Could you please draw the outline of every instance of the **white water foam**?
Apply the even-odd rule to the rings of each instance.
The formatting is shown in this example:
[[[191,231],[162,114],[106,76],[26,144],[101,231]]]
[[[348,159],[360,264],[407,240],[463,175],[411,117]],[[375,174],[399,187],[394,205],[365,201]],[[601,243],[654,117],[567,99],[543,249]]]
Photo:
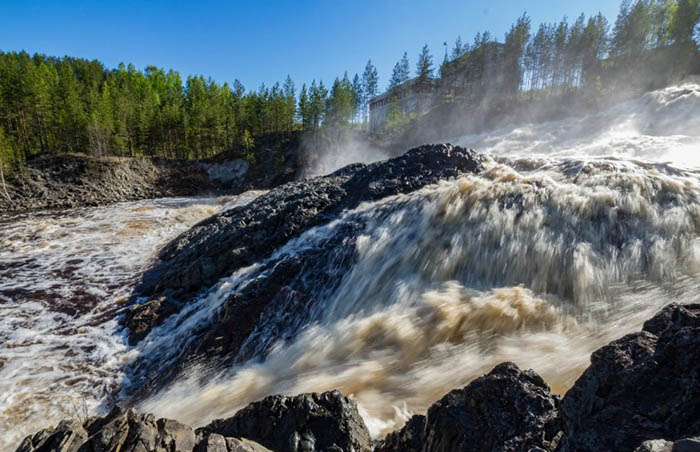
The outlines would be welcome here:
[[[0,218],[0,312],[0,450],[12,449],[26,435],[68,416],[84,417],[91,414],[121,382],[121,369],[130,352],[117,328],[116,318],[139,275],[150,263],[159,247],[200,220],[219,211],[248,202],[261,193],[252,191],[239,197],[213,198],[174,198],[122,203],[112,206],[24,214]]]
[[[337,389],[356,398],[376,436],[402,424],[407,411],[420,412],[449,390],[467,383],[502,361],[511,360],[541,373],[558,393],[566,390],[587,364],[591,352],[618,336],[636,330],[682,286],[684,295],[673,295],[673,300],[690,300],[700,281],[700,174],[679,168],[619,159],[544,160],[531,169],[520,170],[491,160],[483,173],[441,183],[412,193],[362,205],[329,225],[312,229],[283,248],[280,253],[293,253],[331,235],[338,224],[360,215],[367,227],[354,244],[359,257],[332,296],[317,302],[308,327],[292,341],[277,343],[263,361],[256,359],[213,377],[196,368],[166,391],[141,405],[142,410],[200,425],[216,417],[228,416],[249,402],[271,394]],[[237,283],[222,285],[191,312],[210,312],[257,273],[236,274]],[[187,312],[152,333],[157,338],[193,338]],[[149,353],[162,353],[162,345]]]
[[[401,425],[411,412],[420,412],[450,389],[464,385],[506,359],[541,373],[557,393],[563,393],[588,364],[590,353],[607,342],[635,330],[667,302],[693,302],[700,280],[700,83],[693,81],[651,93],[595,115],[510,128],[460,139],[458,143],[493,156],[483,174],[442,182],[414,193],[363,205],[345,216],[361,215],[367,227],[354,243],[358,258],[335,292],[318,303],[307,327],[290,341],[277,343],[267,355],[213,376],[196,368],[139,408],[201,426],[213,418],[228,416],[248,403],[270,394],[338,389],[355,397],[374,437]],[[174,329],[157,331],[160,337],[186,337],[188,332]],[[311,240],[322,228],[315,228],[298,240]],[[209,301],[219,303],[233,292],[228,291]],[[292,252],[299,242],[291,242],[286,252]]]
[[[604,112],[460,138],[457,142],[493,156],[483,174],[443,182],[414,193],[363,205],[331,224],[312,229],[276,252],[292,254],[333,234],[337,224],[360,215],[366,230],[352,242],[358,257],[335,292],[318,301],[307,326],[289,341],[277,343],[263,359],[254,359],[214,376],[196,368],[144,404],[139,408],[196,425],[230,414],[251,401],[269,394],[338,389],[355,397],[374,436],[401,425],[411,412],[420,412],[447,391],[463,385],[505,359],[539,371],[558,393],[566,390],[585,367],[592,350],[638,327],[668,301],[693,302],[700,284],[700,174],[700,84],[692,79],[680,85],[653,92]],[[96,405],[120,377],[121,362],[132,358],[178,360],[177,347],[162,347],[164,343],[189,339],[189,333],[206,325],[226,297],[245,286],[259,269],[259,263],[221,280],[215,288],[151,333],[137,350],[126,351],[120,338],[114,339],[113,323],[103,322],[99,312],[112,314],[112,305],[86,313],[56,313],[46,309],[51,300],[26,301],[20,307],[2,300],[12,313],[1,330],[21,346],[0,349],[14,360],[0,369],[0,377],[10,376],[14,386],[3,388],[3,416],[15,423],[28,412],[30,421],[41,414],[58,420],[69,405],[50,399],[43,383],[60,396],[75,387],[87,389]],[[36,339],[61,324],[74,329],[69,339]],[[94,253],[97,271],[111,263],[99,263],[103,252],[138,239],[119,238]],[[38,239],[19,255],[43,261]],[[64,272],[72,253],[58,249],[55,270]],[[38,281],[48,273],[39,268],[31,279],[40,294],[49,287]],[[87,294],[126,293],[118,288],[90,287]],[[20,236],[36,237],[30,223],[18,224]],[[76,368],[65,372],[51,358],[58,356]],[[39,375],[22,388],[22,375]],[[152,255],[153,250],[133,258],[134,264]],[[72,243],[69,235],[56,237],[58,243]],[[123,275],[135,275],[141,267],[135,265]],[[35,327],[36,320],[59,323]],[[72,286],[61,281],[56,292]],[[33,423],[25,431],[34,430],[42,423]],[[43,371],[41,357],[50,357]],[[32,260],[21,265],[31,270]]]

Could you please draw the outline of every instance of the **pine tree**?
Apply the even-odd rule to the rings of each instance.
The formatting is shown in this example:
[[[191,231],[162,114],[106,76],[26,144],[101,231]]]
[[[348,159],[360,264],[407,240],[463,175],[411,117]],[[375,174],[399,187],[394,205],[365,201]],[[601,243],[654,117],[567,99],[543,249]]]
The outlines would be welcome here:
[[[366,122],[368,119],[368,102],[378,94],[378,75],[376,67],[372,63],[369,59],[362,76],[362,88],[366,102],[363,105],[363,117]]]
[[[451,56],[452,60],[454,60],[460,57],[469,51],[468,46],[469,45],[465,46],[462,41],[461,36],[458,36],[455,42],[454,49],[453,47]]]
[[[364,91],[362,82],[359,75],[356,73],[353,78],[352,83],[352,91],[354,102],[354,116],[355,120],[362,121],[363,117],[363,107],[366,103],[366,95]]]
[[[422,49],[418,57],[418,60],[416,68],[416,73],[417,77],[421,80],[425,80],[429,79],[433,77],[433,70],[432,55],[431,55],[427,44],[425,44]]]
[[[622,4],[615,25],[613,41],[613,51],[615,56],[626,58],[639,58],[648,47],[653,34],[652,31],[651,13],[649,5],[645,0],[638,0],[631,6],[629,0],[625,0]]]
[[[410,66],[408,57],[407,52],[405,52],[400,62],[400,69],[401,83],[403,83],[409,80],[410,78]]]
[[[310,103],[309,98],[307,92],[306,84],[303,84],[299,94],[298,109],[298,116],[301,122],[302,130],[308,130],[310,126],[311,122],[311,114]]]
[[[681,44],[689,44],[693,42],[694,34],[700,19],[700,0],[678,0],[676,9],[673,12],[670,21],[668,33],[670,38],[676,43]]]
[[[398,86],[402,83],[401,67],[401,63],[397,62],[394,67],[393,69],[391,78],[389,82],[388,89],[390,90]]]
[[[294,121],[294,117],[296,109],[296,96],[295,87],[294,83],[289,75],[287,75],[283,87],[283,89],[285,100],[284,125],[287,131],[291,131],[293,127]]]
[[[604,57],[607,50],[608,32],[609,29],[608,22],[600,12],[597,16],[589,18],[588,22],[583,32],[581,47],[582,45],[582,84],[590,88],[594,86],[599,77],[600,65],[600,60]]]
[[[511,28],[509,32],[506,34],[504,56],[505,71],[504,78],[504,87],[507,94],[511,95],[515,95],[518,91],[522,83],[522,70],[521,70],[524,54],[525,47],[530,38],[530,26],[531,22],[528,16],[524,13]]]
[[[405,52],[402,58],[394,67],[392,72],[392,76],[390,80],[388,89],[391,89],[409,80],[410,78],[410,67],[408,59],[407,52]]]

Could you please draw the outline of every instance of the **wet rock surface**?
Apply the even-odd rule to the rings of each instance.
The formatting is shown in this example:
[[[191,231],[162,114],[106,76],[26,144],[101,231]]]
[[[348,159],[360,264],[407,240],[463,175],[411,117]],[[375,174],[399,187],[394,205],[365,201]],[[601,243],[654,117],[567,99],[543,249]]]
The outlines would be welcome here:
[[[149,297],[150,302],[135,307],[124,318],[122,324],[131,330],[130,341],[135,344],[154,326],[158,325],[169,315],[177,311],[197,293],[212,286],[223,277],[271,256],[279,247],[312,227],[328,223],[345,210],[354,208],[364,201],[371,201],[398,194],[412,192],[424,186],[468,172],[477,172],[484,159],[473,151],[449,145],[426,145],[412,150],[400,157],[369,165],[351,165],[326,176],[290,183],[273,190],[242,208],[234,209],[214,216],[200,223],[165,247],[159,255],[160,262],[145,274],[136,295]]]
[[[278,452],[317,451],[354,451],[358,452],[371,450],[371,442],[370,435],[353,401],[343,396],[337,391],[332,392],[303,394],[292,397],[278,395],[268,397],[258,402],[254,402],[228,419],[214,421],[202,429],[202,431],[216,433],[223,436],[248,438]]]
[[[426,416],[414,416],[403,429],[389,434],[377,447],[377,452],[410,451],[430,452],[458,450],[491,451],[575,451],[580,452],[611,451],[668,452],[700,450],[700,347],[700,305],[683,305],[671,304],[647,322],[641,332],[626,336],[596,351],[591,357],[591,365],[561,401],[551,395],[539,376],[531,371],[522,372],[512,364],[501,364],[487,375],[476,380],[463,389],[453,391],[430,407]]]
[[[126,391],[133,400],[144,399],[187,372],[191,362],[207,362],[209,371],[221,370],[254,357],[264,357],[278,340],[291,340],[310,319],[316,305],[336,288],[357,257],[353,239],[365,229],[362,215],[346,214],[361,202],[413,191],[430,184],[482,168],[483,157],[473,151],[449,145],[428,145],[412,150],[400,157],[370,165],[350,165],[328,176],[287,184],[271,191],[246,206],[216,215],[198,224],[165,247],[160,254],[161,260],[144,278],[137,295],[148,295],[149,299],[128,309],[121,320],[131,343],[136,343],[169,317],[187,306],[195,294],[214,286],[221,279],[256,263],[255,274],[247,276],[245,284],[216,297],[222,301],[211,319],[189,330],[176,359],[169,359],[164,367],[158,354],[146,354],[130,363],[127,373],[132,384]],[[283,251],[284,244],[299,238],[311,228],[324,225],[329,231],[315,231],[313,240],[287,253]],[[383,208],[377,207],[376,214],[381,216]],[[326,227],[342,215],[342,220]]]
[[[513,363],[503,363],[495,368],[488,374],[475,380],[463,389],[453,390],[429,408],[426,416],[415,416],[401,431],[390,434],[377,448],[378,452],[422,451],[443,452],[463,450],[486,451],[503,451],[556,450],[561,434],[561,423],[558,410],[558,401],[550,392],[549,388],[534,371],[522,371]]]
[[[700,305],[683,305],[671,304],[645,323],[641,332],[628,335],[592,353],[590,366],[563,398],[562,407],[567,433],[562,451],[602,450],[632,451],[644,441],[655,439],[676,440],[700,435]]]
[[[190,427],[170,419],[157,419],[149,414],[142,414],[130,409],[114,408],[107,416],[88,420],[82,424],[76,420],[65,420],[56,427],[43,430],[25,439],[18,448],[17,452],[255,452],[303,452],[370,451],[371,442],[369,434],[357,410],[355,403],[335,391],[319,394],[304,394],[294,397],[272,396],[248,406],[229,419],[218,420],[196,431]]]

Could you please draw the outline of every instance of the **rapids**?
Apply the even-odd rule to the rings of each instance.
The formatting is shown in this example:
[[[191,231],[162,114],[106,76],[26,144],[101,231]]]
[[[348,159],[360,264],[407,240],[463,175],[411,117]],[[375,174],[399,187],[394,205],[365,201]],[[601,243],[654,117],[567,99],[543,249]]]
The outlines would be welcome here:
[[[0,450],[12,450],[24,436],[65,417],[85,417],[92,414],[122,382],[122,366],[130,353],[115,321],[141,271],[145,269],[159,247],[195,223],[219,211],[250,201],[259,193],[249,192],[239,197],[227,198],[175,198],[123,203],[107,207],[40,212],[0,217],[0,356]]]
[[[344,230],[343,223],[364,224],[364,232],[353,240],[358,259],[333,292],[318,291],[323,300],[300,325],[291,323],[289,334],[280,334],[274,315],[243,346],[254,350],[257,357],[212,376],[205,365],[191,368],[180,380],[140,405],[141,410],[199,425],[231,414],[248,403],[272,393],[293,393],[338,389],[355,397],[373,435],[378,436],[401,425],[412,412],[421,412],[450,389],[464,385],[506,359],[542,374],[556,393],[564,393],[588,364],[590,353],[614,339],[639,329],[643,322],[670,301],[692,302],[700,282],[700,172],[695,163],[700,161],[700,85],[693,81],[648,94],[602,113],[536,125],[526,125],[456,140],[491,155],[485,172],[438,184],[413,193],[364,204],[330,224],[312,229],[280,249],[275,257],[311,248]],[[151,344],[143,346],[156,360],[177,360],[161,356],[165,338],[184,337],[207,325],[222,300],[258,276],[264,262],[238,272],[201,297],[196,305],[151,333]]]
[[[305,318],[287,324],[288,333],[280,335],[278,318],[270,315],[244,346],[255,356],[213,375],[205,362],[139,405],[139,409],[197,426],[227,415],[264,395],[338,389],[356,399],[373,436],[398,427],[414,412],[420,412],[449,390],[463,385],[506,359],[539,372],[557,393],[564,393],[588,363],[590,352],[638,327],[669,301],[694,302],[700,280],[700,81],[690,80],[598,113],[539,124],[523,125],[452,140],[490,155],[485,171],[359,206],[328,224],[312,228],[279,249],[273,257],[301,252],[344,232],[343,224],[362,224],[361,232],[347,240],[357,258],[334,290],[317,289],[318,301]],[[22,436],[70,414],[84,416],[104,406],[117,387],[138,384],[137,376],[123,370],[137,358],[155,363],[173,362],[194,331],[208,327],[222,301],[261,274],[266,262],[259,262],[226,277],[148,335],[138,346],[129,348],[114,321],[139,275],[166,241],[209,214],[253,198],[252,194],[230,200],[194,199],[154,200],[93,209],[23,215],[0,218],[0,402],[1,448],[16,444]],[[333,272],[336,261],[330,258],[322,271]]]

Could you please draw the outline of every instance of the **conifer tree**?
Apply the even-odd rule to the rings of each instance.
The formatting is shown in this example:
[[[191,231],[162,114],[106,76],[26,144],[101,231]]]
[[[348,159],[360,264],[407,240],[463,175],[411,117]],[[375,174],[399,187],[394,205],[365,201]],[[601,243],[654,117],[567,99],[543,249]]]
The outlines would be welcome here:
[[[353,78],[352,83],[352,90],[354,102],[354,113],[353,115],[355,119],[361,121],[363,118],[363,107],[366,103],[366,95],[363,88],[362,82],[359,75],[356,73]]]
[[[401,83],[403,83],[409,80],[410,78],[410,66],[407,52],[405,52],[400,62],[400,69]]]
[[[454,60],[460,57],[465,54],[469,50],[467,45],[465,49],[465,46],[462,41],[461,36],[458,36],[455,42],[454,48],[452,50],[451,56],[452,60]]]
[[[302,130],[308,130],[310,126],[311,122],[311,114],[310,103],[309,98],[307,92],[306,84],[303,84],[299,94],[298,109],[298,116],[301,122]]]
[[[409,80],[410,78],[410,69],[407,52],[405,52],[402,58],[394,67],[391,78],[389,84],[389,90]]]
[[[363,117],[366,122],[368,119],[368,102],[378,94],[378,74],[376,68],[369,59],[362,76],[362,88],[365,99],[363,106]]]
[[[392,75],[389,82],[388,89],[390,90],[396,87],[402,83],[401,67],[401,63],[397,62],[394,67],[392,73]]]
[[[431,55],[427,44],[425,44],[422,49],[418,57],[418,60],[416,68],[416,74],[419,79],[424,80],[429,79],[433,77],[433,68],[432,55]]]
[[[291,131],[293,127],[294,121],[294,117],[296,109],[296,94],[295,87],[294,83],[288,74],[283,85],[283,89],[285,100],[284,125],[286,130]]]

